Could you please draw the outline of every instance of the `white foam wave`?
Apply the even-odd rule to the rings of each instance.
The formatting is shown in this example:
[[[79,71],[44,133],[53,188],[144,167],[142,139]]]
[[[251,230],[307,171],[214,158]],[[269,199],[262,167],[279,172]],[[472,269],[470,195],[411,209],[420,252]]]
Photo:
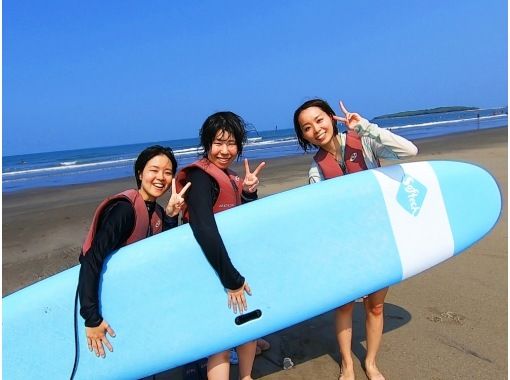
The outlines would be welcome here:
[[[199,153],[203,150],[200,148],[194,147],[192,148],[186,148],[173,150],[173,151],[176,156],[195,153]]]
[[[134,162],[134,158],[130,159],[112,160],[93,163],[75,164],[70,164],[66,166],[57,166],[42,168],[23,170],[10,172],[6,172],[2,173],[2,177],[9,177],[17,175],[28,174],[33,174],[49,172],[65,171],[87,168],[116,165],[125,163]]]

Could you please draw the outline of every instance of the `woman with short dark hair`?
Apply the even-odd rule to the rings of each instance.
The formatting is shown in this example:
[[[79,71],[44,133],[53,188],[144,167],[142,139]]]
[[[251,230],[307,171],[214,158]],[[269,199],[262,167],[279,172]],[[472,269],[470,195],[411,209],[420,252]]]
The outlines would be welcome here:
[[[193,185],[187,195],[186,204],[183,214],[183,220],[189,223],[196,239],[210,264],[218,275],[223,286],[227,292],[228,307],[241,313],[247,309],[245,293],[252,294],[247,281],[238,271],[230,259],[215,221],[214,214],[257,199],[258,174],[265,164],[263,161],[252,173],[245,158],[245,176],[242,181],[237,174],[230,169],[231,164],[241,155],[246,138],[245,121],[233,112],[219,112],[207,117],[200,130],[200,143],[204,150],[203,158],[181,170],[177,177],[178,186],[183,186],[189,180]],[[230,367],[228,350],[212,355],[208,358],[207,371],[209,380],[228,380]],[[241,380],[250,380],[257,342],[252,341],[237,347],[239,359],[239,375]]]
[[[78,293],[81,307],[79,312],[85,321],[87,342],[90,351],[94,351],[97,356],[105,357],[104,345],[112,352],[112,346],[107,338],[106,333],[113,337],[115,333],[109,324],[100,313],[100,305],[98,292],[100,277],[104,261],[110,254],[121,247],[177,226],[177,215],[183,203],[183,196],[190,184],[186,185],[178,194],[175,190],[175,181],[172,177],[176,174],[177,163],[171,148],[156,145],[147,148],[141,152],[134,164],[134,169],[137,189],[130,189],[105,199],[97,208],[94,217],[82,248],[79,260],[81,264],[79,276]],[[172,186],[172,194],[165,210],[155,201],[161,196]]]

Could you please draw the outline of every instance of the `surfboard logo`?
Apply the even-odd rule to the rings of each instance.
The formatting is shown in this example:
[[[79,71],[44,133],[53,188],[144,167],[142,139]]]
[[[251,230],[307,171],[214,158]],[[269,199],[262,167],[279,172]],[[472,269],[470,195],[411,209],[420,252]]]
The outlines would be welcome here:
[[[235,207],[236,205],[232,203],[222,203],[224,204],[219,204],[218,206],[219,208],[223,208],[227,209]]]
[[[409,175],[405,175],[400,185],[397,195],[397,200],[400,205],[413,216],[418,216],[425,198],[427,192],[427,188],[415,178]]]

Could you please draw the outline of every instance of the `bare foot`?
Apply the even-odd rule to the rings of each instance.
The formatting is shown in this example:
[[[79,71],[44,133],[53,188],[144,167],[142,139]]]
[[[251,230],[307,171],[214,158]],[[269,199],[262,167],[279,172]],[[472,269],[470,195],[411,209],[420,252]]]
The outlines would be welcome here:
[[[353,367],[348,368],[344,368],[342,365],[341,370],[339,380],[354,380],[355,378]]]
[[[366,365],[365,370],[367,376],[369,380],[385,380],[385,379],[381,372],[380,372],[375,364],[371,365]]]

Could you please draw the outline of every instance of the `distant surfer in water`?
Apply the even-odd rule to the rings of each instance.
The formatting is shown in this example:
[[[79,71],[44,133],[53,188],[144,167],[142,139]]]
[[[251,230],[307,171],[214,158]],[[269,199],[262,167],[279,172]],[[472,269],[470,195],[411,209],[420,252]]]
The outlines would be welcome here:
[[[121,247],[177,226],[177,216],[183,204],[183,196],[190,184],[186,184],[178,194],[175,190],[175,181],[173,177],[176,171],[177,163],[171,149],[156,145],[147,148],[141,152],[135,162],[134,169],[137,189],[130,189],[110,197],[103,201],[96,210],[91,226],[83,244],[80,259],[81,266],[79,276],[78,292],[81,307],[79,312],[85,321],[87,342],[89,350],[94,351],[97,357],[105,357],[104,344],[110,351],[114,350],[106,335],[115,336],[115,332],[109,324],[100,313],[98,290],[100,277],[104,261],[111,253]],[[157,198],[163,195],[172,184],[172,194],[165,209],[156,202]]]
[[[203,158],[183,169],[177,176],[178,189],[190,180],[193,184],[186,198],[186,203],[183,213],[183,220],[189,223],[196,239],[210,264],[219,276],[221,283],[226,290],[228,307],[233,309],[234,313],[247,311],[247,303],[245,293],[252,294],[247,281],[236,269],[230,259],[215,221],[214,214],[257,199],[258,175],[264,166],[262,161],[252,173],[246,158],[244,162],[245,175],[243,180],[230,169],[231,164],[240,156],[247,137],[245,123],[241,117],[231,112],[219,112],[207,117],[200,130],[200,143],[204,150]],[[229,350],[209,356],[207,366],[207,375],[209,380],[228,380],[230,368]],[[237,347],[239,359],[239,376],[241,380],[250,380],[256,349],[256,341],[252,341]]]
[[[320,148],[315,155],[309,174],[309,184],[364,170],[380,167],[379,159],[400,159],[417,155],[417,149],[415,145],[406,139],[367,121],[358,114],[349,112],[340,101],[340,107],[344,115],[343,117],[336,116],[334,112],[327,102],[321,99],[312,99],[302,104],[294,113],[294,128],[300,145],[305,152],[313,147]],[[388,288],[384,288],[363,298],[366,314],[367,353],[365,360],[365,369],[367,376],[370,380],[385,380],[376,364],[376,357],[381,341],[383,329],[383,307]],[[353,360],[351,351],[352,337],[352,323],[353,301],[337,309],[335,317],[336,323],[336,334],[341,354],[341,369],[340,380],[354,380]],[[347,132],[339,134],[337,127],[337,120],[346,126]]]

